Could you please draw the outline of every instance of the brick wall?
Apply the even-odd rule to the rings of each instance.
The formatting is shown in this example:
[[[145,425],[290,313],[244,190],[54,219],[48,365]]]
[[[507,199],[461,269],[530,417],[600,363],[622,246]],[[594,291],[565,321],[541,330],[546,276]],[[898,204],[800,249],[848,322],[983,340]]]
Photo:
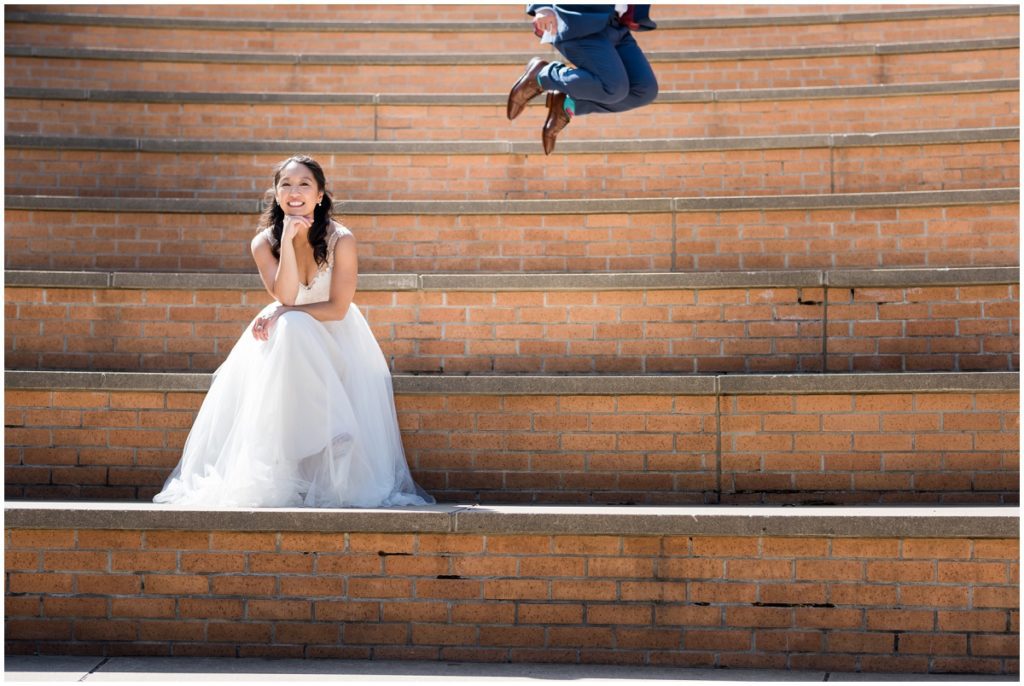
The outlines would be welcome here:
[[[742,5],[704,6],[666,5],[658,9],[659,18],[686,19],[732,17],[759,17],[826,15],[859,12],[874,12],[901,7],[890,4],[830,4],[799,5]],[[131,16],[162,17],[188,17],[218,19],[280,20],[280,10],[272,6],[248,5],[242,7],[227,5],[138,5],[132,6]],[[396,21],[396,8],[383,6],[311,6],[307,15],[310,21]],[[467,22],[516,21],[524,19],[522,6],[494,5],[456,4],[449,10]],[[111,6],[50,5],[50,11],[65,13],[80,13],[121,16],[125,14],[123,9]],[[411,9],[416,8],[415,21],[439,21],[439,17],[433,12],[423,10],[421,5],[398,6],[399,16],[409,21]],[[940,8],[946,5],[903,5],[902,9],[917,9]],[[23,11],[38,11],[38,7],[31,5],[11,5],[12,9]]]
[[[1016,503],[1019,476],[1017,394],[1013,392],[880,393],[808,395],[654,395],[640,391],[626,395],[535,395],[402,392],[400,379],[396,400],[408,461],[417,480],[441,501],[466,502],[699,504],[704,503]],[[171,391],[90,391],[6,389],[7,497],[46,499],[151,499],[176,463],[204,393]]]
[[[426,81],[438,92],[505,94],[521,72],[530,52],[499,65],[458,62],[451,64],[319,64],[311,62],[278,64],[253,62],[145,60],[146,69],[137,69],[138,59],[109,59],[102,51],[90,56],[87,50],[73,56],[7,56],[4,81],[7,87],[198,91],[215,90],[211,84],[222,84],[226,93],[251,91],[249,84],[259,83],[265,91],[356,93],[421,93]],[[661,90],[785,88],[925,82],[1014,78],[1018,75],[1019,51],[1015,48],[943,52],[937,51],[923,53],[871,55],[836,54],[821,56],[785,55],[737,60],[726,55],[689,59],[661,58],[657,52],[648,51]]]
[[[8,653],[132,655],[306,657],[641,664],[733,668],[781,668],[838,671],[1015,673],[1017,665],[1019,543],[1016,539],[867,537],[705,536],[261,532],[221,530],[103,530],[72,528],[7,530],[6,537],[6,640]]]
[[[362,291],[356,297],[394,372],[437,373],[749,373],[819,371],[828,370],[941,371],[1015,370],[1019,368],[1019,287],[1015,285],[829,289],[829,309],[824,309],[825,289],[815,287],[674,289],[562,290],[514,290],[468,291],[453,287],[407,291]],[[223,361],[251,319],[271,298],[262,290],[198,290],[8,287],[5,292],[7,366],[22,369],[101,369],[123,371],[212,371]]]
[[[361,273],[431,272],[642,272],[893,267],[1015,266],[1019,258],[1019,204],[996,203],[926,207],[854,208],[556,214],[350,214],[342,203],[338,218],[356,234]],[[248,245],[255,232],[256,214],[161,213],[19,210],[5,210],[5,257],[7,269],[72,270],[185,271],[254,273]]]
[[[1010,285],[944,288],[878,288],[828,289],[828,371],[921,371],[947,367],[978,370],[1002,368],[1001,360],[1008,354],[1011,367],[1019,369],[1019,321],[1015,319],[1018,311],[1019,287]]]
[[[783,135],[789,133],[824,133],[922,130],[927,129],[1018,126],[1019,99],[1014,91],[989,93],[982,99],[973,94],[914,95],[857,99],[855,113],[846,99],[809,99],[805,97],[795,101],[716,102],[713,107],[705,102],[695,104],[657,103],[631,113],[587,121],[581,120],[587,126],[574,126],[570,134],[580,140],[621,139],[623,130],[633,131],[636,137],[648,138],[739,135]],[[451,105],[410,106],[383,104],[377,107],[375,140],[449,140],[452,130],[461,131],[465,140],[489,140],[494,139],[537,140],[538,128],[521,123],[508,124],[504,107]]]
[[[853,193],[1016,187],[1019,180],[1017,141],[925,145],[664,152],[639,152],[555,155],[538,167],[533,156],[518,154],[317,154],[318,161],[329,171],[330,188],[340,200],[393,200],[578,199],[582,196],[621,198]],[[38,191],[37,179],[49,177],[49,194],[77,196],[207,198],[259,197],[273,183],[270,171],[287,154],[268,154],[125,152],[18,148],[8,146],[7,161],[20,172],[6,181],[7,193],[31,195]]]
[[[880,502],[997,502],[1010,493],[1008,502],[1015,502],[1019,476],[1017,395],[949,393],[938,395],[919,394],[794,396],[790,395],[736,396],[723,399],[721,410],[722,470],[723,492],[735,494],[727,501],[752,503],[792,501],[806,503],[816,495],[823,504],[864,502],[874,496]]]
[[[881,267],[921,266],[1016,265],[1019,258],[1018,241],[1019,205],[988,205],[936,207],[840,208],[797,210],[754,210],[747,212],[687,212],[676,215],[676,268],[682,270]]]
[[[7,134],[96,137],[148,137],[214,139],[375,140],[451,140],[452,131],[460,131],[462,140],[492,140],[537,141],[543,111],[540,106],[529,108],[522,123],[508,123],[504,103],[456,105],[347,104],[257,103],[175,103],[9,98],[5,121]],[[1015,90],[988,91],[982,99],[975,93],[926,93],[903,95],[864,94],[852,101],[847,97],[823,98],[805,94],[799,98],[728,100],[713,102],[657,102],[639,110],[583,120],[569,132],[572,140],[622,139],[622,131],[635,131],[644,138],[683,138],[824,134],[964,128],[1013,127],[1019,126],[1019,99]]]
[[[153,50],[194,49],[198,45],[216,45],[218,50],[237,52],[364,54],[523,52],[536,50],[537,42],[529,25],[529,17],[515,6],[502,21],[523,22],[519,31],[514,29],[441,32],[417,29],[413,23],[408,31],[333,31],[328,23],[320,31],[258,31],[238,29],[195,28],[184,34],[159,27],[133,27],[129,32],[120,27],[76,25],[70,35],[65,24],[7,23],[7,43],[12,45],[96,47]],[[1010,15],[892,20],[881,22],[828,22],[800,26],[786,25],[719,26],[712,28],[674,28],[663,22],[658,31],[641,34],[639,43],[647,51],[677,51],[681,45],[688,50],[736,50],[803,45],[840,45],[980,39],[1017,36],[1016,16]],[[437,22],[437,16],[420,6],[392,10],[392,15],[403,12],[405,21]],[[461,9],[445,11],[461,22],[486,8],[473,8],[463,15]],[[343,7],[323,18],[328,21],[350,21]],[[672,7],[658,7],[654,13],[656,21],[674,13]],[[721,7],[714,18],[722,18],[729,8]],[[798,14],[799,7],[790,6],[791,14]],[[183,8],[177,17],[187,14],[190,8]],[[142,16],[134,6],[132,16]],[[688,13],[683,19],[697,19]],[[280,20],[279,14],[267,19]],[[38,13],[39,7],[28,9]]]

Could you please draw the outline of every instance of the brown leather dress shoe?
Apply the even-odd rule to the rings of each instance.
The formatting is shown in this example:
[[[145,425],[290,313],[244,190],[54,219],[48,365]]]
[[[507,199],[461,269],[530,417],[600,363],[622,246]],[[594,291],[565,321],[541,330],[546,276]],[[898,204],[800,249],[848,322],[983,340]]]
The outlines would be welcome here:
[[[542,130],[542,141],[545,154],[548,155],[553,151],[558,133],[567,126],[570,121],[570,116],[565,109],[566,94],[561,92],[549,91],[546,98],[546,104],[548,108],[548,115]]]
[[[535,56],[528,64],[525,71],[510,91],[507,103],[507,116],[509,120],[513,120],[522,112],[529,101],[543,92],[543,90],[537,81],[537,76],[541,69],[549,63]]]

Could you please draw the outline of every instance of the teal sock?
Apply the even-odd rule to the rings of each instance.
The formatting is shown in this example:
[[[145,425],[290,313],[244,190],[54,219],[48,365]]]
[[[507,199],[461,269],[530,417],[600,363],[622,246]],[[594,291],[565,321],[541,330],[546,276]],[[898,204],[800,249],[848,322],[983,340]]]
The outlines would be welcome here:
[[[569,115],[571,117],[575,115],[575,101],[571,97],[567,96],[564,103],[564,109]]]

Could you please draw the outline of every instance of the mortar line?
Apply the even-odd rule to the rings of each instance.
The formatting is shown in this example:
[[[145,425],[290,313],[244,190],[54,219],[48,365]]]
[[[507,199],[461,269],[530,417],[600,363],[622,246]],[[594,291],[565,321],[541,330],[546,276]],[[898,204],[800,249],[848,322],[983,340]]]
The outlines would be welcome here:
[[[723,399],[721,391],[721,375],[717,375],[715,380],[716,406],[716,504],[721,504],[722,496],[722,439],[721,418],[722,414],[721,407]]]
[[[675,203],[673,200],[672,215],[672,227],[671,234],[672,238],[671,253],[671,265],[670,269],[673,273],[678,270],[677,261],[677,224],[678,212],[675,207]]]
[[[828,373],[828,367],[827,363],[828,357],[828,335],[827,331],[828,327],[828,304],[830,291],[829,278],[829,271],[823,272],[823,300],[822,323],[822,365],[821,374]]]

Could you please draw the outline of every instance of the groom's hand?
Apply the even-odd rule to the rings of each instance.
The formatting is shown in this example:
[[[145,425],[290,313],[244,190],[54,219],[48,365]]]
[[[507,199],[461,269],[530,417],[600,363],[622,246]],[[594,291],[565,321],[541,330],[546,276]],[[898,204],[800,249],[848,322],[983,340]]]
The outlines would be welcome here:
[[[533,20],[534,32],[538,37],[542,37],[546,32],[557,33],[557,20],[555,15],[551,10],[544,10],[538,10]]]

